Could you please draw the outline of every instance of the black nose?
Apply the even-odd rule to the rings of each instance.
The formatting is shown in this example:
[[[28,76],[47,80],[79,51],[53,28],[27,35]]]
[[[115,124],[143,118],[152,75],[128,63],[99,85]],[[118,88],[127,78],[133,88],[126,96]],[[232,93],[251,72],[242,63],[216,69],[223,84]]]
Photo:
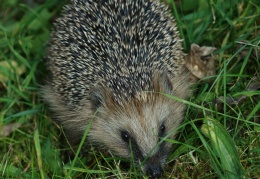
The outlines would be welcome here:
[[[149,166],[148,165],[147,170],[146,172],[149,177],[153,179],[160,178],[163,174],[163,170],[161,166],[157,165],[151,165],[153,166]]]

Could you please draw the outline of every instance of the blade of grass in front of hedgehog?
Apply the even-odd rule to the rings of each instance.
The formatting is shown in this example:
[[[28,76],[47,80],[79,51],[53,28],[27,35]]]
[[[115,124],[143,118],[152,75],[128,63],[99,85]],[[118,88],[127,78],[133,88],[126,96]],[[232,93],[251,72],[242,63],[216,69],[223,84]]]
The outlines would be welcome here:
[[[87,125],[83,135],[81,141],[77,150],[75,154],[75,156],[69,168],[69,170],[66,176],[66,178],[70,178],[71,176],[71,174],[75,165],[75,164],[79,157],[80,151],[84,143],[86,138],[91,126],[92,120]]]

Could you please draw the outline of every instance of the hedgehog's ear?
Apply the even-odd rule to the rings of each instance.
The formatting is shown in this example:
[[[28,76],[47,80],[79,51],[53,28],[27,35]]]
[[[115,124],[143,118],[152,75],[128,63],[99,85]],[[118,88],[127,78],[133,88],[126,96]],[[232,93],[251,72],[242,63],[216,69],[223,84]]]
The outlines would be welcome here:
[[[173,88],[172,83],[168,75],[164,73],[155,73],[155,74],[153,78],[153,87],[156,92],[159,92],[168,93],[168,94],[172,92]]]
[[[90,97],[91,107],[93,111],[95,111],[104,104],[104,100],[105,96],[103,87],[100,85],[96,85],[98,86],[93,87],[91,91],[90,92]]]
[[[110,89],[104,85],[102,84],[96,84],[90,91],[90,97],[91,107],[93,111],[96,111],[98,108],[103,106],[104,107],[111,106],[111,104],[114,104],[114,98]]]
[[[161,74],[161,77],[163,79],[159,82],[164,83],[161,85],[165,88],[162,90],[166,93],[171,93],[173,89],[173,86],[171,81],[168,75],[164,73],[165,74]]]

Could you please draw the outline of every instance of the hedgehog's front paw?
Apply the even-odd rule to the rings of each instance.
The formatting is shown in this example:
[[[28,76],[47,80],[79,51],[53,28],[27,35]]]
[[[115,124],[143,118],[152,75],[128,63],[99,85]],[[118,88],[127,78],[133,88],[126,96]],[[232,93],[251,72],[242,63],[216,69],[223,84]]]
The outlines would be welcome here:
[[[216,57],[211,54],[217,49],[213,47],[209,47],[203,46],[201,47],[196,44],[192,44],[191,47],[189,54],[186,57],[186,66],[191,73],[193,77],[193,79],[191,80],[197,81],[197,80],[207,76],[210,76],[215,75],[215,61]]]

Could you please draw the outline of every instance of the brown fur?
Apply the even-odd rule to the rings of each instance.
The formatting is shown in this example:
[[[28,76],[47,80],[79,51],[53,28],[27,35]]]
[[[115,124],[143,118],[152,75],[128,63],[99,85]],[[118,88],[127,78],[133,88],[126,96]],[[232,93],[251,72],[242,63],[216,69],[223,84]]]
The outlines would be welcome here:
[[[143,152],[147,154],[157,145],[158,139],[158,130],[160,125],[164,120],[166,121],[165,125],[168,133],[176,129],[179,125],[183,118],[183,113],[185,106],[181,102],[170,99],[160,93],[168,93],[180,98],[185,99],[190,95],[189,84],[188,80],[189,73],[184,71],[180,78],[175,78],[171,79],[172,90],[166,88],[164,79],[157,76],[153,80],[154,87],[153,91],[143,91],[138,98],[131,99],[121,104],[116,103],[109,89],[105,88],[103,94],[106,94],[104,101],[105,101],[94,120],[89,134],[89,139],[93,142],[101,143],[110,149],[112,153],[114,153],[119,156],[129,158],[130,153],[124,143],[120,138],[119,129],[123,128],[131,132],[138,143],[142,144]],[[176,132],[175,131],[171,137],[173,137]],[[145,138],[149,136],[149,139]]]
[[[55,94],[47,85],[44,89],[45,99],[50,102],[51,106],[56,112],[56,114],[64,114],[56,117],[67,132],[67,136],[72,144],[76,144],[81,138],[90,120],[93,119],[88,138],[88,140],[97,145],[102,148],[109,149],[109,151],[121,157],[130,158],[130,151],[120,137],[119,130],[122,128],[129,131],[134,137],[138,143],[142,144],[142,152],[147,156],[157,145],[158,141],[158,137],[157,135],[160,124],[165,120],[165,125],[168,133],[174,131],[170,137],[173,138],[177,131],[176,130],[183,118],[183,112],[185,108],[184,104],[178,101],[175,101],[164,96],[162,93],[170,94],[180,98],[185,99],[190,95],[189,84],[187,80],[190,74],[185,69],[179,77],[170,79],[172,89],[168,88],[165,76],[155,73],[153,80],[153,91],[144,91],[137,97],[124,102],[120,104],[115,100],[113,95],[109,89],[104,86],[98,89],[97,93],[101,94],[104,102],[96,115],[94,116],[94,112],[91,108],[90,101],[85,101],[85,105],[78,109],[70,109],[67,105],[63,103],[58,94]],[[170,149],[170,143],[166,147]],[[157,149],[152,152],[156,153]]]

